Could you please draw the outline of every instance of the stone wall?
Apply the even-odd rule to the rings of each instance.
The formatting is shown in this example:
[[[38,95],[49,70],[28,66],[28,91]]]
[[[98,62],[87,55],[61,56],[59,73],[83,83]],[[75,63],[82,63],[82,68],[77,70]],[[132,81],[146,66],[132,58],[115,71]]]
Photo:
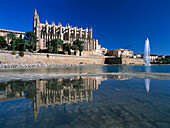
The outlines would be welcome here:
[[[105,58],[105,63],[108,64],[125,64],[129,65],[130,64],[143,65],[144,64],[144,60],[140,58],[121,58],[123,59],[115,57],[108,56],[106,57]]]
[[[0,60],[1,64],[104,64],[105,58],[101,56],[102,57],[92,57],[94,56],[87,57],[83,56],[85,57],[70,55],[65,55],[53,54],[49,54],[48,53],[49,57],[47,57],[47,53],[32,53],[24,52],[24,56],[22,57],[20,57],[17,51],[16,55],[11,55],[12,51],[0,51]]]
[[[105,60],[105,64],[121,64],[121,59],[116,57],[106,57]]]
[[[122,58],[122,64],[130,64],[143,65],[144,64],[144,60],[140,58]]]

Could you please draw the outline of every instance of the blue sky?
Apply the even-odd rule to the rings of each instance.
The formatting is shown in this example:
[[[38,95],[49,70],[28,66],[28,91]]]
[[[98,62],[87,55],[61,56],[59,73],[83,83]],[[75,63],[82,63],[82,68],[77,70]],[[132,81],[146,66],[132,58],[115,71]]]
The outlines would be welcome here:
[[[32,31],[32,21],[35,7],[40,17],[40,22],[45,23],[46,18],[49,24],[51,24],[53,20],[57,25],[59,21],[64,25],[68,23],[74,26],[82,27],[84,28],[93,26],[93,39],[99,39],[99,43],[104,47],[108,48],[109,50],[119,48],[124,48],[130,44],[133,44],[129,49],[133,50],[136,54],[138,52],[143,53],[144,45],[145,41],[147,37],[150,39],[151,51],[152,54],[165,55],[170,55],[170,0],[47,0],[31,0],[27,1],[19,0],[4,0],[0,2],[0,28],[13,30],[24,31]]]

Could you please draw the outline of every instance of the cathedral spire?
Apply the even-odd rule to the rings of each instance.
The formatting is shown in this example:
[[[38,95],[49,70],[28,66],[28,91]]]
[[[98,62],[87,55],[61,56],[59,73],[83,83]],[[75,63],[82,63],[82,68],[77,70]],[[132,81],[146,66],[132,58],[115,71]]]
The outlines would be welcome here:
[[[46,24],[48,24],[47,19],[45,23]]]
[[[53,26],[55,26],[54,20],[52,23]]]
[[[60,23],[59,21],[58,26],[62,26],[61,21]]]
[[[38,15],[37,12],[36,8],[35,7],[34,15]]]

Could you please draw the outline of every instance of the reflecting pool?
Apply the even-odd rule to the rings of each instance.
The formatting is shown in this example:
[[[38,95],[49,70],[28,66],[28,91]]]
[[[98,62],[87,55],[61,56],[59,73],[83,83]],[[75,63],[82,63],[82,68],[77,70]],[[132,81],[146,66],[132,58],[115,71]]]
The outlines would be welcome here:
[[[3,75],[14,75],[35,74],[63,74],[80,73],[78,74],[85,73],[99,73],[116,72],[146,72],[146,67],[144,66],[130,65],[132,66],[120,65],[107,65],[103,66],[97,65],[99,66],[79,66],[67,67],[63,66],[59,67],[51,68],[44,67],[40,68],[30,68],[12,69],[0,69],[0,74]],[[170,65],[152,65],[150,68],[150,72],[166,73],[170,73]]]
[[[1,128],[11,127],[12,128],[32,127],[43,128],[88,128],[92,127],[101,128],[107,127],[114,128],[127,128],[131,127],[138,128],[156,128],[154,127],[162,128],[166,128],[170,127],[170,80],[164,80],[152,79],[148,82],[147,80],[130,76],[120,76],[80,76],[64,78],[48,79],[27,80],[27,81],[20,80],[0,82],[0,124]]]

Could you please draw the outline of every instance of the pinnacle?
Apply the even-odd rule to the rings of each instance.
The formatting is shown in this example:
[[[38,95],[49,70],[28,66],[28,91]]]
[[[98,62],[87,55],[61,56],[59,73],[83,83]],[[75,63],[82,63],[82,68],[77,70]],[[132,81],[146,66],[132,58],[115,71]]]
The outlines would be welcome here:
[[[37,12],[36,8],[34,14],[34,15],[38,15]]]
[[[46,24],[48,24],[47,19],[45,23]]]
[[[92,26],[90,28],[92,31]]]
[[[54,21],[53,20],[52,25],[55,25]]]

